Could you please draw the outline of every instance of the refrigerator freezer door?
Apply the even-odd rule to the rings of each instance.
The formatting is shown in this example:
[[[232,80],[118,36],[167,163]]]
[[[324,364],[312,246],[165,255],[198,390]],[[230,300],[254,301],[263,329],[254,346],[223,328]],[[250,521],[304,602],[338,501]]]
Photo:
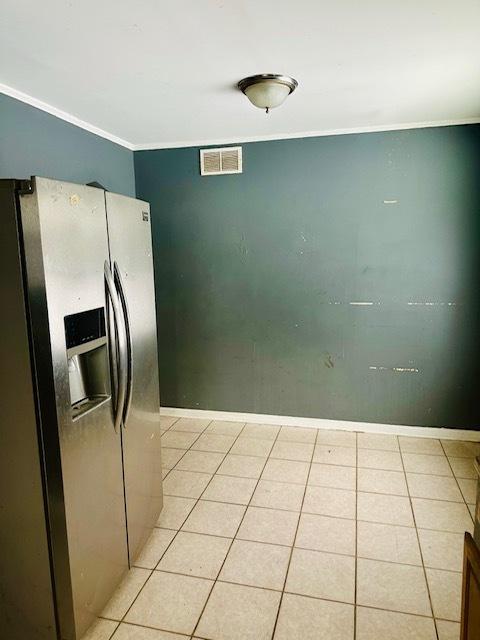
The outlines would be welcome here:
[[[0,290],[2,294],[2,309],[0,317],[0,516],[0,637],[10,640],[58,640],[55,616],[48,537],[44,507],[42,456],[38,446],[37,420],[25,306],[23,272],[21,258],[21,235],[18,223],[15,190],[17,186],[13,180],[0,180]]]
[[[61,637],[69,640],[79,638],[103,608],[128,566],[120,432],[116,433],[113,425],[105,330],[105,302],[104,262],[109,259],[104,192],[98,189],[45,179],[37,177],[33,195],[21,196],[21,205],[33,338],[48,321],[51,350],[44,342],[34,347],[38,376],[43,362],[53,370],[53,389],[48,390],[54,402],[51,420],[45,420],[42,426],[47,464],[50,447],[60,446],[61,473],[48,488],[49,508],[53,514],[58,510],[63,489],[68,548],[56,530],[55,521],[51,522],[52,548],[54,571],[69,564],[74,620],[69,624],[67,611],[72,604],[60,580],[56,581],[56,595],[61,623]],[[77,358],[83,382],[72,386],[72,357]]]
[[[134,561],[153,528],[160,512],[162,504],[162,491],[160,445],[158,367],[155,298],[149,204],[142,201],[106,192],[106,200],[111,263],[120,297],[124,299],[130,357],[129,362],[129,382],[126,395],[125,419],[122,432],[127,521],[130,564]]]

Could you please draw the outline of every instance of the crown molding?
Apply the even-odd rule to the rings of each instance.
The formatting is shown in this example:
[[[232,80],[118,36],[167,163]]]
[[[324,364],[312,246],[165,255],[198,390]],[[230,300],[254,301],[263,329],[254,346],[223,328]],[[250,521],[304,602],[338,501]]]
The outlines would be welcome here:
[[[299,132],[249,136],[241,136],[229,138],[217,138],[193,140],[184,140],[169,142],[157,142],[134,144],[77,117],[5,84],[0,83],[0,93],[4,94],[50,114],[71,124],[128,149],[132,151],[139,151],[226,145],[243,143],[319,137],[404,130],[475,124],[480,124],[480,115],[470,118],[435,121],[390,124]]]
[[[290,133],[282,133],[267,135],[245,136],[226,138],[203,139],[192,141],[184,141],[132,144],[133,151],[159,150],[166,149],[225,145],[256,142],[331,136],[404,130],[441,127],[463,125],[480,124],[480,115],[471,118],[455,119],[449,120],[391,124],[335,129],[331,129]]]
[[[93,134],[108,140],[116,144],[133,151],[133,145],[129,142],[96,126],[51,105],[0,82],[0,93],[4,94],[47,113]]]

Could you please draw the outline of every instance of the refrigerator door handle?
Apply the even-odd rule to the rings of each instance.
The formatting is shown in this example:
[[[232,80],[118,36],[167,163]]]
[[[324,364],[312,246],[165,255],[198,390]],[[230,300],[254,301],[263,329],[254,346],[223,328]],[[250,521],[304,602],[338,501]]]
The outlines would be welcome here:
[[[132,397],[133,374],[132,351],[132,345],[129,315],[127,301],[124,288],[120,270],[116,261],[114,261],[114,278],[118,293],[119,298],[123,312],[126,342],[126,371],[127,375],[126,388],[126,395],[125,406],[123,412],[123,425],[126,429],[128,416],[130,409]]]
[[[119,430],[122,420],[125,405],[127,385],[127,351],[125,333],[121,324],[121,312],[119,299],[115,288],[114,279],[112,275],[108,261],[104,262],[104,272],[107,289],[112,309],[115,329],[115,343],[113,347],[116,351],[116,357],[112,360],[116,362],[117,380],[118,387],[116,393],[114,412],[114,426],[116,433]],[[110,346],[112,350],[112,339],[110,339]],[[111,359],[113,354],[110,354]]]

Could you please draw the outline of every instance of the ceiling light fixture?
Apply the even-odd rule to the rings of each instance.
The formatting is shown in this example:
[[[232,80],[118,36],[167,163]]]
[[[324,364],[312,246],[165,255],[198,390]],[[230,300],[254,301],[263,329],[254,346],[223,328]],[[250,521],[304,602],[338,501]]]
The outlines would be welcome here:
[[[242,79],[238,83],[238,87],[247,97],[252,104],[257,107],[263,109],[268,113],[270,109],[280,106],[284,102],[288,95],[294,91],[298,85],[297,81],[291,77],[277,74],[259,74]]]

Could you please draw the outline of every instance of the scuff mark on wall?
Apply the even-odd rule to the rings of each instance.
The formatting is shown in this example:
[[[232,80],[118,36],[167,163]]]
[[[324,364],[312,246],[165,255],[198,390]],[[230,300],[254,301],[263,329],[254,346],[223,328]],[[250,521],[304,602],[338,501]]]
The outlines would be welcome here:
[[[373,366],[369,366],[369,370],[376,371],[392,371],[398,373],[419,373],[419,369],[415,367],[395,367]]]
[[[372,306],[376,303],[369,301],[352,301],[348,303],[350,304],[348,305],[355,306]],[[379,304],[381,303],[377,303],[375,304]]]
[[[246,258],[249,252],[248,248],[246,245],[246,238],[245,233],[242,233],[240,242],[237,245],[238,250],[240,254],[243,258]]]
[[[410,301],[406,303],[409,306],[427,306],[431,307],[438,306],[457,306],[457,302],[442,302],[428,301],[422,302],[418,301]]]
[[[460,306],[459,303],[452,301],[443,302],[429,301],[408,301],[406,304],[411,307],[420,307],[424,306],[429,307],[440,307],[444,306],[453,307]],[[340,301],[328,301],[328,305],[340,305],[347,304],[351,306],[369,307],[374,306],[381,306],[383,302],[365,301],[351,301],[347,303]]]
[[[382,302],[364,301],[353,301],[346,303],[345,303],[341,301],[329,301],[328,304],[331,305],[340,305],[347,304],[351,306],[381,306]]]
[[[326,356],[324,362],[325,367],[330,368],[334,368],[335,364],[333,359],[331,355],[330,354],[326,354]]]

